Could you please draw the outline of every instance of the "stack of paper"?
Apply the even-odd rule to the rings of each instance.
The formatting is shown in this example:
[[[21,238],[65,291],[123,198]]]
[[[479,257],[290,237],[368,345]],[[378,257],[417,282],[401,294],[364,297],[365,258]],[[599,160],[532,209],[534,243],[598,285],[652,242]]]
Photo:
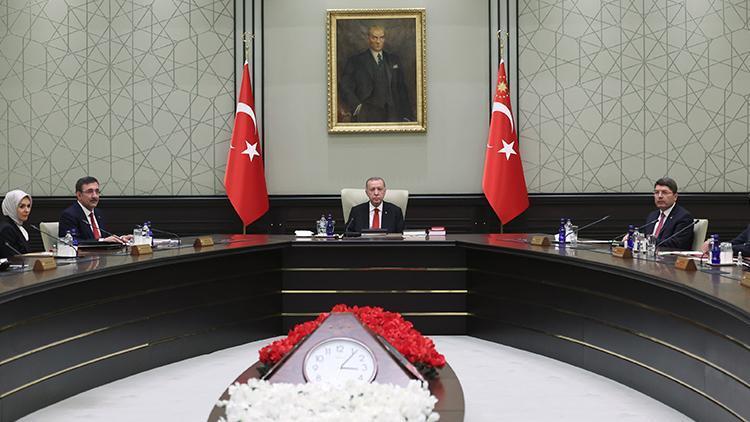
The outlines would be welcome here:
[[[404,238],[424,238],[428,235],[427,234],[425,229],[411,229],[407,230],[404,230],[402,234]]]

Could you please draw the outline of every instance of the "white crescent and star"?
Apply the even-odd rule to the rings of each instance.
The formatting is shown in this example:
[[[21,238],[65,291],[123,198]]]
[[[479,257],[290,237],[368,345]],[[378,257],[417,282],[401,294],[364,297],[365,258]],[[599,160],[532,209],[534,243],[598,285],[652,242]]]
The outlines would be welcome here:
[[[253,121],[256,134],[257,132],[257,122],[255,114],[252,108],[247,104],[238,101],[237,105],[236,114],[244,113],[250,117]],[[257,151],[257,143],[251,144],[245,140],[246,148],[241,154],[248,155],[252,163],[254,156],[261,156]],[[230,145],[230,149],[235,149],[234,145]]]
[[[506,160],[509,160],[511,155],[517,155],[517,153],[513,148],[515,141],[514,141],[509,144],[504,140],[502,140],[503,146],[504,147],[497,152],[500,153],[505,154],[506,158]]]
[[[251,162],[253,161],[253,157],[256,156],[260,156],[260,155],[257,151],[257,143],[253,144],[251,144],[247,141],[245,141],[246,147],[245,151],[241,153],[249,156]]]
[[[497,111],[502,113],[507,116],[511,126],[511,132],[514,132],[514,125],[512,115],[510,110],[505,104],[498,102],[494,102],[493,104],[492,111],[493,113]]]
[[[515,131],[514,130],[514,125],[511,111],[505,104],[498,102],[493,102],[492,113],[497,112],[503,113],[508,119],[511,126],[511,132]],[[486,148],[492,148],[494,147],[489,141]],[[506,143],[503,141],[504,145]]]
[[[236,114],[242,113],[246,114],[252,118],[254,125],[256,133],[257,133],[257,123],[255,114],[252,108],[248,105],[244,103],[240,102],[238,102],[237,107]]]

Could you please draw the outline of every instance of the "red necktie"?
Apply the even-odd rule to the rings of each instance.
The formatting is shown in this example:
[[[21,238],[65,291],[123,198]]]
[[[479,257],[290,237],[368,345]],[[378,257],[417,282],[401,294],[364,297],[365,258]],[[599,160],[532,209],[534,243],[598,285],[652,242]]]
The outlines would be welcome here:
[[[372,221],[372,226],[371,228],[375,229],[379,229],[380,227],[379,209],[375,207],[374,212],[374,213]]]
[[[89,215],[90,220],[94,237],[94,239],[98,240],[101,236],[99,229],[94,218],[94,214],[92,211]]]
[[[661,212],[658,224],[654,233],[654,236],[658,238],[660,232],[663,226],[665,215],[663,212]]]

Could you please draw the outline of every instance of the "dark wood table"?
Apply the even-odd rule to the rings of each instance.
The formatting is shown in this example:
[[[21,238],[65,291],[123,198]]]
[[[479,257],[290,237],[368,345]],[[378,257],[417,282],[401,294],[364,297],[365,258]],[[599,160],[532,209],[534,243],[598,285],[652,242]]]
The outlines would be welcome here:
[[[11,420],[85,390],[164,364],[260,339],[284,334],[289,327],[338,303],[379,306],[402,313],[426,334],[466,334],[543,354],[609,377],[651,396],[698,420],[750,420],[750,292],[739,285],[740,271],[734,267],[686,272],[674,269],[672,258],[623,260],[610,256],[606,248],[582,245],[576,248],[536,247],[525,242],[526,235],[455,235],[442,239],[405,241],[376,239],[296,240],[290,236],[247,235],[215,238],[226,242],[202,249],[187,247],[137,257],[111,252],[88,257],[48,272],[0,273],[0,421]]]

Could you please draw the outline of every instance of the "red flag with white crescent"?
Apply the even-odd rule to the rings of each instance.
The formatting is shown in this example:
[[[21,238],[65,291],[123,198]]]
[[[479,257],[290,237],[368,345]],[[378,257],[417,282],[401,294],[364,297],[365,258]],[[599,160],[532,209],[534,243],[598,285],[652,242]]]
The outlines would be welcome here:
[[[517,127],[515,126],[511,109],[510,94],[506,76],[504,62],[501,61],[498,71],[497,85],[493,102],[492,113],[489,134],[486,147],[485,163],[482,182],[483,191],[490,205],[502,223],[506,224],[523,212],[529,206],[527,189],[525,181],[517,135]]]
[[[262,155],[254,109],[254,103],[247,61],[243,67],[243,73],[235,117],[235,122],[227,162],[224,183],[228,198],[245,226],[249,225],[268,211],[269,205]]]

